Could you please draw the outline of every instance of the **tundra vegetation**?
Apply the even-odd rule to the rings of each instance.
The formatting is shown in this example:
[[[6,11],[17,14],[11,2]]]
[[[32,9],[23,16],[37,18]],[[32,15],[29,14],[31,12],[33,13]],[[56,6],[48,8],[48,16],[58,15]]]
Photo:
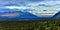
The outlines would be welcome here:
[[[52,20],[38,20],[26,21],[0,21],[0,30],[60,30],[60,18],[56,19],[58,20],[50,19]]]

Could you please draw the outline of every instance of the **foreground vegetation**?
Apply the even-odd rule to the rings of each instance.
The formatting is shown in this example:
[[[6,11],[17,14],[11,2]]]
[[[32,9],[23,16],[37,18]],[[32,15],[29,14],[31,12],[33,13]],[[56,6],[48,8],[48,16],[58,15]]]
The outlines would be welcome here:
[[[46,20],[40,21],[42,20],[38,21],[0,21],[0,30],[60,30],[60,19],[55,20],[51,19],[52,20]]]

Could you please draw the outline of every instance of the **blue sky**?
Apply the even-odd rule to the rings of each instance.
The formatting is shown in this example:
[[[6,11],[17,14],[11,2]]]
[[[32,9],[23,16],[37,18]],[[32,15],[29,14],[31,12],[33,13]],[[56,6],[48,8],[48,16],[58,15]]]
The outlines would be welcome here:
[[[39,15],[44,15],[44,14],[40,14],[40,13],[54,13],[54,14],[50,14],[50,15],[53,15],[59,11],[60,11],[60,1],[59,0],[0,0],[0,7],[3,7],[3,6],[9,6],[5,8],[10,8],[10,9],[19,9],[20,11],[22,9],[24,10],[24,9],[31,9],[34,12],[28,11],[30,13],[34,14],[35,15],[39,16]],[[43,10],[47,10],[47,11],[43,11]],[[34,9],[36,9],[34,10]],[[15,7],[14,7],[15,6]],[[41,10],[41,11],[40,10]],[[36,14],[37,13],[37,14]],[[49,15],[49,14],[48,15]]]
[[[0,6],[5,5],[18,5],[16,6],[21,5],[23,5],[31,3],[35,3],[36,1],[36,3],[44,1],[48,2],[46,1],[60,1],[58,0],[0,0]]]

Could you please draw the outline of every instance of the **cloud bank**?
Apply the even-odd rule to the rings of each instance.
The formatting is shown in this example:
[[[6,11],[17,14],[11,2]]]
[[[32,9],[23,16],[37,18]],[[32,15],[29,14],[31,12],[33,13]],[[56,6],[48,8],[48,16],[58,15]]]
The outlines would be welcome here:
[[[3,1],[5,0],[0,0],[0,6],[6,6],[6,8],[11,9],[19,9],[21,12],[21,8],[24,12],[25,9],[30,9],[33,11],[27,10],[29,11],[25,10],[30,13],[31,13],[35,15],[38,15],[39,16],[43,14],[44,16],[44,13],[51,13],[49,14],[51,15],[55,14],[60,11],[60,0],[8,0],[10,1],[7,0]],[[44,11],[45,10],[47,11]],[[45,14],[45,15],[46,15],[47,14]]]

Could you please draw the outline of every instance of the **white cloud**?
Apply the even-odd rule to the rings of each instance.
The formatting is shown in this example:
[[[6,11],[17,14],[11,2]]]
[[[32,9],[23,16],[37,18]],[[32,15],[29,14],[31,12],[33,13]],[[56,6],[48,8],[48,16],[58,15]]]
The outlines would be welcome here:
[[[33,11],[28,11],[28,12],[33,14],[36,15],[40,14],[41,13],[52,13],[50,14],[54,13],[54,14],[58,13],[59,10],[60,12],[60,1],[44,1],[40,2],[35,2],[27,4],[26,2],[26,6],[6,6],[6,8],[11,9],[20,9],[18,10],[23,9],[23,10],[27,9],[31,9]],[[43,10],[47,10],[48,11],[43,11]],[[39,10],[41,12],[36,11]],[[40,5],[42,6],[39,6]]]

